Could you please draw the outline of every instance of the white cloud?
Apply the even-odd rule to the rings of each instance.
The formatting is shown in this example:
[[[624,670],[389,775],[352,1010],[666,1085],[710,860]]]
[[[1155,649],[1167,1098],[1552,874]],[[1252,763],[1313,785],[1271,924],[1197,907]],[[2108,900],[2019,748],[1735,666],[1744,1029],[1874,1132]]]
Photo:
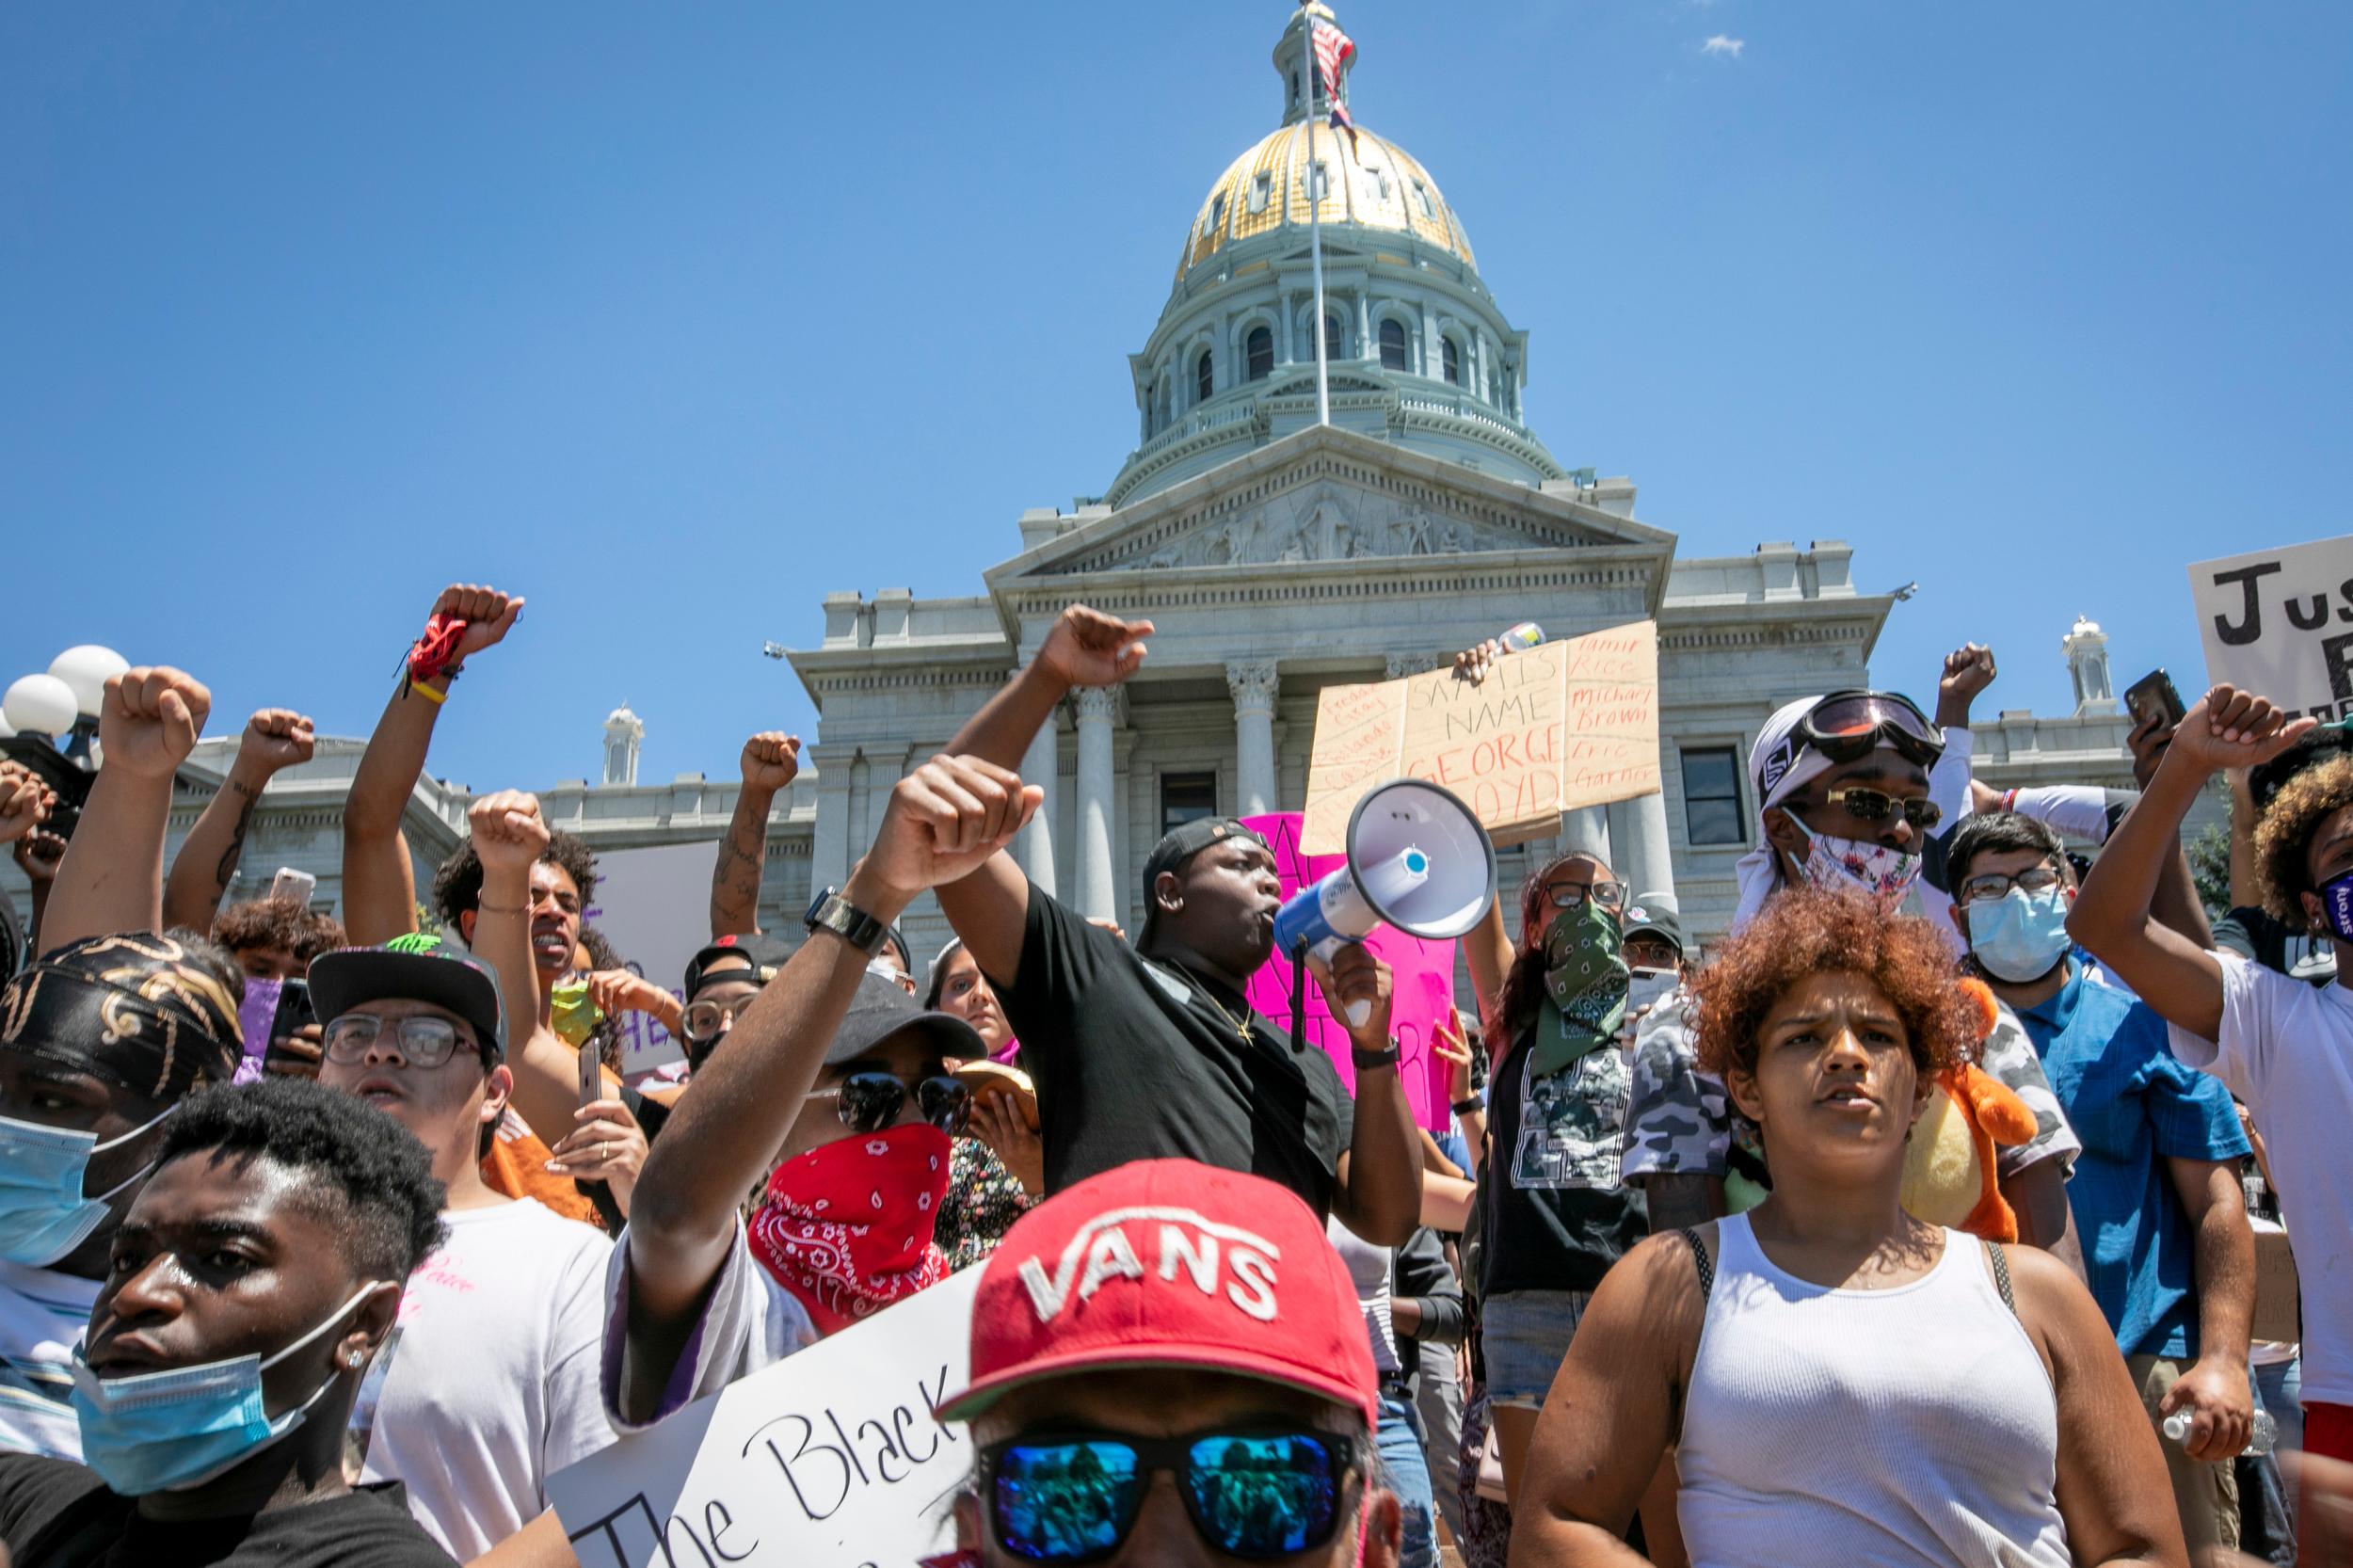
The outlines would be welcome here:
[[[1721,34],[1708,37],[1700,47],[1703,55],[1737,59],[1740,56],[1745,47],[1745,40]]]

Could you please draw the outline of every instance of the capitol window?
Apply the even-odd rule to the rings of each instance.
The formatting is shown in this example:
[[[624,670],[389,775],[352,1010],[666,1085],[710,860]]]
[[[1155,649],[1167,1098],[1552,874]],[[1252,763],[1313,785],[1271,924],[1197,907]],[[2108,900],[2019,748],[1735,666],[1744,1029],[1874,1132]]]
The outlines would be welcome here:
[[[1342,357],[1344,334],[1341,319],[1337,314],[1327,314],[1324,322],[1325,352],[1327,358],[1335,359]]]
[[[1266,171],[1259,171],[1254,177],[1247,202],[1247,210],[1254,215],[1263,212],[1271,200],[1272,190],[1272,174]]]
[[[1312,164],[1310,174],[1309,196],[1311,200],[1321,201],[1329,198],[1329,184],[1327,166],[1321,159]]]
[[[1460,386],[1462,382],[1461,360],[1459,346],[1454,339],[1449,337],[1442,339],[1442,367],[1444,379],[1450,384]]]
[[[1251,328],[1245,340],[1246,374],[1249,380],[1261,379],[1270,375],[1273,364],[1273,352],[1271,329],[1263,325]]]
[[[1747,841],[1742,824],[1737,759],[1732,747],[1684,748],[1680,755],[1688,842],[1694,847],[1744,845]]]
[[[1162,836],[1188,823],[1215,816],[1217,812],[1217,775],[1213,772],[1166,773],[1160,776],[1161,830]]]
[[[1414,191],[1424,217],[1435,221],[1437,215],[1433,200],[1426,184],[1417,178],[1414,182]]]
[[[1389,180],[1385,171],[1376,168],[1369,170],[1375,184],[1379,198],[1385,202],[1391,199],[1391,189]]]
[[[1378,329],[1380,360],[1384,369],[1401,371],[1407,369],[1407,344],[1405,328],[1402,323],[1391,318],[1382,321]]]
[[[1204,348],[1196,362],[1196,401],[1207,401],[1211,397],[1213,390],[1213,367],[1211,353]]]
[[[1222,191],[1213,198],[1210,213],[1204,229],[1205,236],[1223,228],[1225,215],[1225,197]]]

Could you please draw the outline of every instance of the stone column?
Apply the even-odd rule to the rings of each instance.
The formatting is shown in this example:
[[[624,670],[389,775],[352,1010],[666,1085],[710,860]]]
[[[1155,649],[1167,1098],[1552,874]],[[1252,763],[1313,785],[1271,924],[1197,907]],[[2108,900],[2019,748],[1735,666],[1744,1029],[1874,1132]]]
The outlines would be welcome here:
[[[1618,856],[1611,867],[1630,895],[1675,894],[1669,834],[1663,793],[1656,792],[1635,799],[1615,803],[1607,808],[1611,840]]]
[[[838,887],[846,882],[851,859],[850,790],[852,767],[857,754],[855,746],[812,747],[809,756],[817,774],[817,807],[811,859],[812,894],[829,886]]]
[[[1617,872],[1615,864],[1610,860],[1611,845],[1607,807],[1587,807],[1565,811],[1561,816],[1561,849],[1562,853],[1580,852],[1596,856]]]
[[[1113,728],[1119,711],[1118,688],[1082,688],[1073,693],[1077,716],[1078,751],[1075,894],[1080,914],[1088,919],[1117,919],[1113,854],[1114,797]]]
[[[1044,795],[1030,824],[1022,829],[1015,844],[1016,858],[1032,884],[1050,896],[1057,892],[1054,849],[1054,830],[1058,776],[1058,712],[1048,715],[1025,754],[1020,770],[1023,783],[1039,786]]]
[[[1277,666],[1273,661],[1226,664],[1224,671],[1235,707],[1237,732],[1237,815],[1247,817],[1276,810],[1278,792],[1273,729],[1273,711],[1279,683]]]

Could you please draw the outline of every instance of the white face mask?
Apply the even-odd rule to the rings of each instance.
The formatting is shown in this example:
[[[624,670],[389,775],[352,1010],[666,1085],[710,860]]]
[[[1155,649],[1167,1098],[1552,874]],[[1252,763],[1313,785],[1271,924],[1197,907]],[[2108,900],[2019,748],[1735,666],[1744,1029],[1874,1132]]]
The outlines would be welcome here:
[[[1809,849],[1802,865],[1802,878],[1813,887],[1859,890],[1884,913],[1893,913],[1916,884],[1922,870],[1922,857],[1880,844],[1813,832],[1792,813],[1785,813],[1808,840]]]

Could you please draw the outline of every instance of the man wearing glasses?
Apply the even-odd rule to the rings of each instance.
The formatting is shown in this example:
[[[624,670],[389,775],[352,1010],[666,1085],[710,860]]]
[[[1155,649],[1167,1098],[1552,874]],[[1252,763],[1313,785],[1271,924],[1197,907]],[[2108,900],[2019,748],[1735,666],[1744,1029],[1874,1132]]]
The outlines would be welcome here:
[[[1955,833],[1948,855],[1956,923],[1970,945],[1973,966],[2020,1020],[2084,1146],[2067,1191],[2078,1235],[2089,1239],[2086,1274],[2155,1422],[2186,1409],[2193,1424],[2185,1440],[2162,1444],[2192,1560],[2238,1542],[2238,1507],[2231,1459],[2246,1445],[2252,1411],[2247,1355],[2254,1291],[2254,1250],[2239,1177],[2240,1161],[2251,1151],[2228,1092],[2218,1080],[2181,1064],[2170,1053],[2165,1020],[2128,993],[2089,980],[2065,931],[2076,888],[2060,840],[2046,825],[2011,811],[1972,817]]]
[[[472,1560],[527,1526],[563,1540],[545,1496],[546,1477],[613,1442],[597,1392],[603,1274],[611,1245],[598,1228],[561,1218],[533,1200],[506,1198],[487,1186],[479,1168],[512,1089],[506,1017],[491,970],[428,936],[408,935],[377,948],[339,949],[313,959],[308,976],[324,1033],[320,1083],[378,1107],[418,1140],[446,1194],[447,1239],[409,1278],[394,1336],[378,1353],[356,1410],[353,1433],[364,1448],[364,1480],[404,1482],[412,1513],[455,1558]]]

